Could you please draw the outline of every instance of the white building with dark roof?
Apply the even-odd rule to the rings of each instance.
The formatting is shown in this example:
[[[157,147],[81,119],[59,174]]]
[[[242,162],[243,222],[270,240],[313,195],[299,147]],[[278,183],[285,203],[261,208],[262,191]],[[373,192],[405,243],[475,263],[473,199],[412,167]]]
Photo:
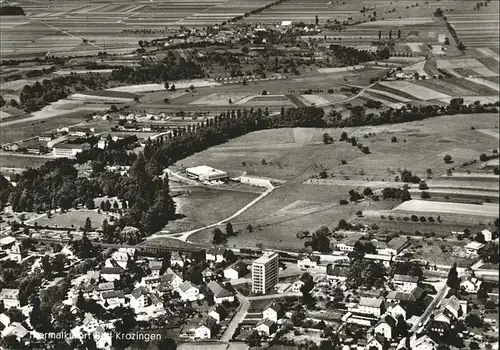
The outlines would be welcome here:
[[[234,302],[235,298],[233,294],[229,291],[220,283],[215,281],[212,281],[207,284],[207,288],[210,289],[214,296],[214,300],[216,304],[219,304],[225,302]]]
[[[198,300],[200,296],[200,292],[198,287],[197,287],[189,281],[186,281],[180,285],[177,289],[177,290],[180,295],[182,300],[187,301],[194,301]]]
[[[193,167],[186,169],[186,174],[190,177],[194,178],[201,181],[212,181],[223,180],[228,178],[228,174],[226,172],[204,165]]]
[[[393,277],[392,281],[394,286],[398,291],[409,292],[411,291],[418,286],[419,279],[417,276],[403,275],[399,274],[395,274]]]

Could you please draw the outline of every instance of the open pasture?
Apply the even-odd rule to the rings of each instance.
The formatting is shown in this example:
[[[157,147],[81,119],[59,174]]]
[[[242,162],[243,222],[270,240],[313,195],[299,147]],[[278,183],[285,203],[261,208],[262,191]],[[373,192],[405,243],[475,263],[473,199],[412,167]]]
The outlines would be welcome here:
[[[441,213],[472,216],[482,216],[494,218],[498,217],[499,205],[494,203],[489,203],[481,205],[473,204],[428,201],[422,200],[412,200],[404,202],[392,210],[396,212],[421,213]]]
[[[498,1],[491,1],[487,7],[483,7],[478,11],[473,11],[469,9],[466,11],[458,11],[447,15],[449,23],[453,25],[460,40],[464,43],[466,47],[473,48],[494,48],[498,49],[499,45],[498,37],[499,33],[499,10]],[[470,7],[474,6],[475,2],[470,2]]]
[[[108,215],[89,210],[73,210],[63,213],[58,213],[54,214],[49,218],[45,216],[37,220],[38,226],[45,226],[61,228],[74,228],[79,229],[84,226],[87,217],[92,221],[92,227],[101,227],[103,220],[108,218]]]

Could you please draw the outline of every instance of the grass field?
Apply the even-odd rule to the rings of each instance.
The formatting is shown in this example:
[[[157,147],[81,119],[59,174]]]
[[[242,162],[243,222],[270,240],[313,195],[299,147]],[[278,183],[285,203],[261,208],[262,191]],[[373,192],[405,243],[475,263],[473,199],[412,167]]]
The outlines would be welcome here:
[[[498,204],[489,204],[479,205],[459,203],[439,202],[420,200],[411,200],[403,203],[393,210],[397,212],[404,212],[413,213],[417,212],[430,213],[442,213],[473,216],[482,216],[494,218],[498,216],[499,208]]]
[[[177,209],[177,213],[186,217],[170,222],[164,229],[173,233],[185,231],[202,227],[224,219],[232,214],[258,196],[256,193],[232,190],[220,190],[205,188],[191,188],[191,193],[187,196],[175,197],[175,201]]]
[[[44,217],[37,220],[38,226],[46,226],[62,228],[71,228],[73,227],[78,229],[84,226],[87,216],[92,221],[92,227],[96,228],[100,228],[104,219],[109,217],[105,214],[100,214],[95,211],[83,210],[73,210],[62,214],[55,213],[51,218]]]

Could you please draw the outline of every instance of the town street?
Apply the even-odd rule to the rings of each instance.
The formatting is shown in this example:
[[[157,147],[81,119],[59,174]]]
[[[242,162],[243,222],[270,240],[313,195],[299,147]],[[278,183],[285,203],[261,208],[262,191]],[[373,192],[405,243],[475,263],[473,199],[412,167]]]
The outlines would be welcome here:
[[[237,292],[236,296],[240,302],[240,305],[236,313],[227,327],[224,333],[220,339],[220,342],[229,342],[232,338],[238,326],[245,318],[250,305],[249,300],[239,292]]]
[[[433,300],[429,305],[422,315],[412,328],[411,327],[410,333],[415,333],[419,328],[424,326],[428,321],[433,312],[440,304],[449,291],[449,287],[445,284],[438,292],[434,299]]]

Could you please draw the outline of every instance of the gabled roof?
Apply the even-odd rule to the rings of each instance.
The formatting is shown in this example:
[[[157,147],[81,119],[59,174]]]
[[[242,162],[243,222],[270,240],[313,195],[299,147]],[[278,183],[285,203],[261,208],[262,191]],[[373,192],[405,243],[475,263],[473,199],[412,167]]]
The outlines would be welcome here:
[[[453,295],[449,298],[444,300],[441,305],[441,308],[445,308],[448,306],[458,312],[460,309],[460,300],[454,295]]]
[[[228,312],[226,308],[221,304],[219,304],[215,306],[212,311],[216,312],[220,317],[221,318],[225,318],[227,316]]]
[[[211,290],[214,295],[215,298],[220,298],[229,297],[233,295],[233,294],[226,289],[224,287],[221,283],[214,281],[212,281],[207,284],[207,287]]]
[[[106,274],[121,274],[123,270],[121,267],[104,267],[100,270],[101,274],[101,275]]]
[[[303,260],[307,258],[308,259],[311,261],[318,263],[320,262],[320,256],[314,255],[310,254],[312,255],[305,255],[299,256],[299,259]]]
[[[382,307],[384,301],[382,300],[384,299],[375,298],[361,297],[359,303],[360,306],[375,307],[379,308]]]
[[[417,276],[403,275],[399,274],[395,274],[393,278],[394,281],[409,282],[417,283],[419,279]]]
[[[201,273],[203,277],[210,276],[214,275],[215,273],[211,269],[207,267],[207,268],[204,269]]]
[[[223,255],[225,253],[226,249],[223,247],[219,246],[215,246],[210,248],[206,251],[206,254],[210,254],[215,256],[219,255]]]
[[[148,265],[151,270],[159,270],[161,269],[163,265],[162,261],[152,260],[150,260]]]
[[[347,277],[349,272],[349,268],[344,266],[337,265],[332,269],[327,270],[327,273],[334,276],[345,277]],[[331,273],[328,273],[329,272]]]
[[[283,309],[283,306],[281,304],[274,302],[270,302],[264,309],[264,311],[268,309],[271,309],[278,313]]]
[[[100,277],[100,271],[96,270],[90,270],[92,271],[88,271],[86,275],[89,280],[93,278],[94,280],[98,281]]]
[[[383,323],[387,323],[390,327],[394,328],[396,325],[396,321],[393,317],[389,315],[386,315],[378,321],[374,327],[376,327],[379,325]]]
[[[189,281],[184,281],[179,287],[179,289],[183,292],[185,292],[192,288],[197,288]]]
[[[105,282],[97,285],[97,289],[100,291],[106,291],[113,290],[115,289],[115,285],[114,282]]]
[[[236,262],[224,270],[232,269],[231,268],[238,272],[239,274],[243,273],[247,271],[247,266],[244,262],[240,261]]]
[[[147,289],[144,287],[138,287],[132,291],[131,296],[136,299],[140,298],[143,295],[147,295],[148,293]]]
[[[257,323],[256,327],[261,326],[259,325],[264,325],[270,328],[274,325],[274,322],[272,320],[266,319],[265,319],[261,320],[261,321]]]
[[[19,294],[19,290],[18,289],[4,288],[3,288],[0,293],[0,300],[7,299],[18,299]]]
[[[25,337],[29,332],[21,323],[17,322],[13,322],[12,324],[7,327],[4,331],[4,336],[11,335],[15,336],[19,339],[21,339]]]
[[[406,237],[396,237],[387,242],[387,246],[396,250],[398,250],[406,244],[407,244],[408,240]]]
[[[199,327],[205,326],[211,330],[212,330],[216,327],[217,321],[213,317],[209,316],[208,317],[204,319],[201,323]]]
[[[378,333],[369,337],[367,344],[370,344],[372,342],[377,342],[381,345],[383,346],[385,344],[386,340],[384,336]]]
[[[114,291],[107,291],[102,293],[101,295],[103,299],[118,298],[124,298],[125,295],[124,294],[123,290],[118,290]]]
[[[163,302],[160,296],[157,295],[153,293],[153,294],[150,295],[150,298],[153,305],[159,304],[163,304]]]

